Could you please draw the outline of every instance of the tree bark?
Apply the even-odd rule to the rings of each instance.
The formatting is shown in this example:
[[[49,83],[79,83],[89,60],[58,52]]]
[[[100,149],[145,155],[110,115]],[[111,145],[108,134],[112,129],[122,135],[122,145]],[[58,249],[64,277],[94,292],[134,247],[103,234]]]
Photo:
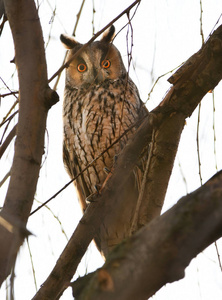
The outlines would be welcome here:
[[[89,244],[93,238],[103,219],[108,214],[115,213],[115,201],[121,201],[118,197],[118,191],[123,188],[128,176],[135,165],[139,156],[143,149],[147,147],[153,135],[152,141],[153,145],[151,155],[149,170],[143,199],[138,217],[137,226],[136,230],[141,226],[149,222],[160,214],[179,142],[180,136],[182,132],[186,117],[190,116],[198,104],[206,93],[214,88],[222,78],[222,26],[220,26],[203,46],[199,52],[193,55],[175,75],[168,80],[174,84],[164,99],[157,108],[153,110],[137,131],[131,143],[127,145],[119,156],[113,171],[104,185],[98,196],[92,199],[93,201],[89,206],[60,257],[51,273],[43,285],[33,299],[57,299],[58,295],[66,288]],[[154,275],[151,267],[149,270],[151,278]],[[126,253],[125,249],[123,244],[123,253]],[[124,245],[130,246],[130,242]],[[112,277],[112,281],[116,280]],[[161,232],[159,232],[161,238]]]
[[[11,173],[11,177],[4,205],[0,215],[0,244],[5,246],[0,249],[0,285],[9,273],[12,265],[16,259],[16,254],[26,235],[26,225],[32,205],[40,168],[42,155],[44,151],[44,137],[46,125],[46,119],[48,110],[54,103],[58,101],[58,97],[56,93],[50,90],[47,83],[47,72],[42,32],[36,8],[33,0],[9,0],[4,1],[6,13],[8,18],[14,40],[15,50],[15,58],[19,79],[20,94],[19,107],[19,119],[17,129],[17,136],[15,146],[15,151]],[[11,226],[5,226],[6,223]]]
[[[159,125],[155,128],[153,153],[151,153],[150,168],[139,215],[139,224],[143,225],[150,221],[155,217],[160,215],[172,169],[180,138],[185,123],[185,119],[190,116],[206,93],[214,89],[222,78],[222,26],[220,26],[210,37],[198,52],[191,56],[177,72],[167,80],[173,85],[163,100],[152,112],[158,120]]]
[[[115,248],[108,259],[104,266],[92,274],[87,275],[85,281],[81,278],[72,284],[74,296],[76,300],[114,300],[145,300],[155,294],[163,285],[183,278],[185,269],[193,258],[213,242],[222,236],[222,221],[221,217],[222,211],[222,171],[212,177],[205,185],[187,196],[180,199],[176,205],[161,216],[156,218],[140,230],[133,236]]]

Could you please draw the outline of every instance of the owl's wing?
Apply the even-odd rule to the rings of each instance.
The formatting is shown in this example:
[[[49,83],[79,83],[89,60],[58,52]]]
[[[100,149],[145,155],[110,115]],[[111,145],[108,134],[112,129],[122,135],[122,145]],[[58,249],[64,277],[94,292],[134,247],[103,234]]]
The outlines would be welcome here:
[[[72,151],[73,157],[74,155],[73,159],[71,159],[69,150],[67,146],[65,140],[63,143],[63,158],[64,164],[69,175],[72,178],[76,177],[82,171],[78,162],[77,156]],[[74,182],[80,203],[83,211],[86,209],[86,199],[90,194],[86,184],[83,176],[81,174]]]

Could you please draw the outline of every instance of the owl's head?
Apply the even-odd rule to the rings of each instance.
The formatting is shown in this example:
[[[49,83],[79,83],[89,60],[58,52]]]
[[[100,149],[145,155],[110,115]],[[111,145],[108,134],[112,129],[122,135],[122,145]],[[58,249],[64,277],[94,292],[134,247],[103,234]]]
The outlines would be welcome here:
[[[84,88],[90,85],[96,85],[100,84],[106,80],[114,80],[123,77],[126,73],[126,72],[120,53],[117,49],[112,42],[115,32],[115,27],[112,25],[103,35],[100,41],[96,41],[91,43],[74,58],[67,68],[66,79],[69,84],[74,87],[80,88],[80,87]],[[67,56],[67,60],[77,52],[83,45],[76,41],[73,37],[62,34],[60,38],[62,42],[69,51]]]

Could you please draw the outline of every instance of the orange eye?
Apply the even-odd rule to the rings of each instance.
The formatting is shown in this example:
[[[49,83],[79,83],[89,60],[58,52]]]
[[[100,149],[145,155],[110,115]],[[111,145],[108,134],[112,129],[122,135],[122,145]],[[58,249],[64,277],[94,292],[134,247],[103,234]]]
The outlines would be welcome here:
[[[106,59],[107,60],[103,60],[101,64],[102,67],[106,69],[110,67],[111,63],[110,61]]]
[[[81,63],[77,66],[77,70],[80,72],[85,72],[87,70],[87,66],[85,64]]]

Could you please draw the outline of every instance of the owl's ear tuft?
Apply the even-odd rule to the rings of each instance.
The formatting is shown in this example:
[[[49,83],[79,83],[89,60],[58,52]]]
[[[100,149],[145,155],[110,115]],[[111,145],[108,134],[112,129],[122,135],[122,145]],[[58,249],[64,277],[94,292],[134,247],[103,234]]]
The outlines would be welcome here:
[[[102,39],[101,37],[101,42],[109,43],[113,40],[115,32],[115,28],[114,25],[110,25],[112,26],[106,30],[103,34]]]
[[[71,49],[75,47],[75,46],[79,44],[74,38],[73,36],[69,36],[65,34],[61,34],[60,37],[60,39],[62,43],[66,49]]]

